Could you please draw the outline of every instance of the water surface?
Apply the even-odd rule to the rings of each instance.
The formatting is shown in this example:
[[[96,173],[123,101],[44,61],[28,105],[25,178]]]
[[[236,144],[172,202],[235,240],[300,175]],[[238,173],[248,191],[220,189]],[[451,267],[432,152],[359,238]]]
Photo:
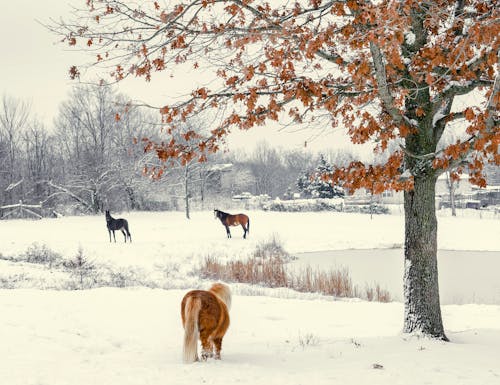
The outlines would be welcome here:
[[[462,304],[467,303],[490,304],[500,304],[500,251],[470,251],[438,250],[438,267],[441,304]],[[403,295],[403,249],[350,249],[296,254],[297,260],[292,262],[290,266],[299,268],[307,265],[324,270],[335,268],[347,267],[354,284],[363,289],[367,283],[372,286],[377,283],[390,292],[392,298],[397,301],[402,301]]]

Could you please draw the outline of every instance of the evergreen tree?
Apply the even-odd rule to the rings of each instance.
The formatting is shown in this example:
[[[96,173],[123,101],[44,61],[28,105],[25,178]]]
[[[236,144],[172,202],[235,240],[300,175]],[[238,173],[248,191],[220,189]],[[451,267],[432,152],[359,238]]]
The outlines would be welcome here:
[[[334,185],[328,177],[334,171],[332,166],[321,153],[318,165],[313,172],[300,175],[297,181],[297,186],[302,193],[307,197],[312,196],[322,198],[344,197],[344,192],[342,187]]]
[[[311,184],[310,176],[310,172],[306,171],[299,175],[299,176],[296,183],[298,189],[302,195],[302,196],[306,197],[310,197],[311,195],[311,191],[310,193],[309,187]]]

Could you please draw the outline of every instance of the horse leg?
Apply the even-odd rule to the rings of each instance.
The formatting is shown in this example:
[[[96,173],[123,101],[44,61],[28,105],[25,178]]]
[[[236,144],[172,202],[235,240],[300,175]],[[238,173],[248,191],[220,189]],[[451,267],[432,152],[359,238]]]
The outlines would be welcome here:
[[[231,235],[230,230],[228,226],[224,226],[226,227],[227,237],[227,238],[231,238]]]
[[[126,233],[122,227],[121,231],[124,236],[125,242],[126,244],[127,240],[127,236]]]
[[[110,243],[112,242],[111,237],[111,231],[109,228],[108,231],[109,235]]]
[[[212,345],[213,345],[209,335],[204,329],[200,334],[200,338],[202,346],[201,359],[204,361],[213,356],[213,349]]]
[[[241,224],[242,227],[244,231],[243,238],[246,239],[247,230],[244,224]]]
[[[214,338],[213,342],[214,346],[214,358],[218,360],[221,359],[221,353],[222,337],[218,338]]]
[[[114,242],[116,243],[115,230],[112,230]]]

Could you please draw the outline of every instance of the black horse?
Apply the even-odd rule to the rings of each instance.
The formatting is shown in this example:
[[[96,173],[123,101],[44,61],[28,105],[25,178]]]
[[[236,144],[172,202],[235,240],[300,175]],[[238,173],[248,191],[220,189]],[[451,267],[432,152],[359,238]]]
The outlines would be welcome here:
[[[233,215],[216,209],[214,209],[214,213],[215,217],[219,219],[226,229],[228,239],[232,237],[228,226],[236,226],[241,225],[244,231],[243,238],[246,238],[247,233],[249,233],[249,229],[250,221],[248,216],[244,214],[237,214]]]
[[[120,230],[123,234],[125,238],[125,244],[127,241],[127,235],[131,243],[131,235],[129,231],[128,224],[127,220],[122,218],[116,219],[111,216],[109,210],[106,210],[105,212],[107,227],[109,233],[110,241],[111,243],[111,233],[113,233],[113,239],[116,244],[115,231]]]

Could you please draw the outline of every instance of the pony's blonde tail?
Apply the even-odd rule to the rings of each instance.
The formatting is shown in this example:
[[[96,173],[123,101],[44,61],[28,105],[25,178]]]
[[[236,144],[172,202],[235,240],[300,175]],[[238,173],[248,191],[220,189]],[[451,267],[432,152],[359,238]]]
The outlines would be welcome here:
[[[185,331],[184,338],[183,355],[183,359],[185,363],[189,363],[194,362],[198,360],[198,355],[197,350],[199,334],[198,323],[198,318],[201,307],[201,303],[199,299],[196,299],[191,297],[187,299],[185,307],[185,322],[184,327]]]

